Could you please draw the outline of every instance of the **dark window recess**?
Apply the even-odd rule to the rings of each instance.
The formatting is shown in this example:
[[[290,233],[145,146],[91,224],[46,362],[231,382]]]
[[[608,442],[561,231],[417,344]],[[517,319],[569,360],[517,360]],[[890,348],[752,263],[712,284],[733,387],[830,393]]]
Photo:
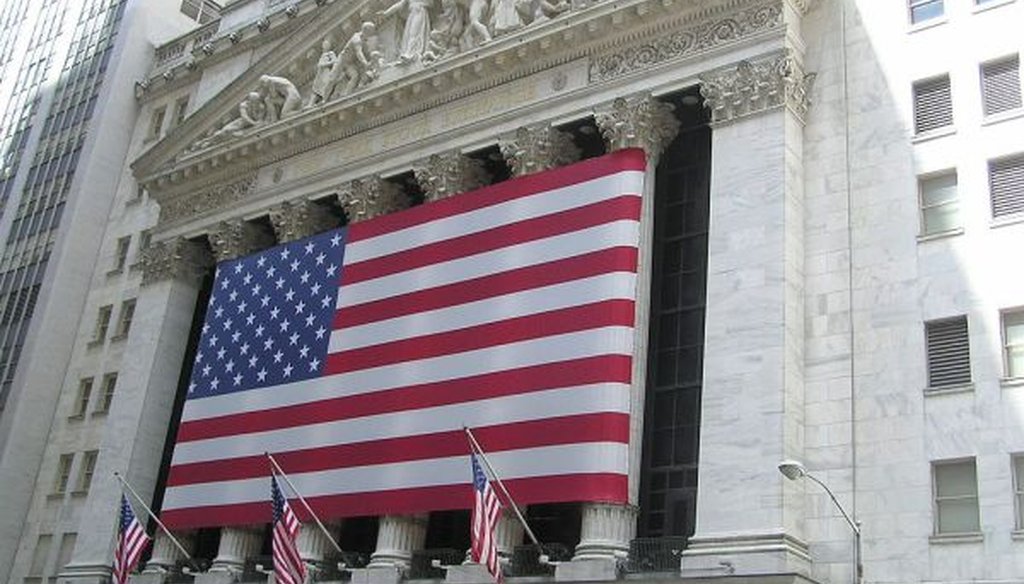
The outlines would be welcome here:
[[[915,133],[919,134],[953,125],[953,117],[950,80],[947,74],[943,76],[918,82],[913,85],[913,98]]]
[[[971,380],[971,373],[967,316],[953,318],[925,323],[927,352],[928,382],[930,388],[938,388],[968,384]]]
[[[470,512],[466,510],[452,510],[450,511],[439,511],[430,513],[428,527],[424,546],[426,549],[449,548],[464,550],[470,548]]]
[[[1021,95],[1021,88],[1019,70],[1020,66],[1018,56],[1014,55],[1014,57],[984,64],[981,68],[981,77],[983,100],[983,112],[987,116],[1018,109],[1022,106]]]
[[[710,183],[710,131],[693,99],[683,98],[676,108],[684,128],[663,155],[657,168],[655,191],[655,231],[648,362],[638,536],[650,538],[693,535],[695,519],[707,269],[707,242]]]

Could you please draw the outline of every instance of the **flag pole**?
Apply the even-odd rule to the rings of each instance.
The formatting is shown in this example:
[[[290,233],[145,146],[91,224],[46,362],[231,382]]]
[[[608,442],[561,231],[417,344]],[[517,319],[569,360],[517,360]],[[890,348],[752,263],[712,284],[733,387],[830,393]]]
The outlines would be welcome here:
[[[265,454],[278,474],[282,477],[289,487],[299,500],[313,519],[319,528],[327,538],[331,544],[338,553],[343,553],[341,548],[309,505],[293,484],[288,476],[269,452],[265,452]]]
[[[160,528],[176,547],[186,558],[188,562],[194,564],[191,556],[157,516],[153,512],[126,480],[115,470],[114,475],[133,497],[144,509],[150,518],[152,518]]]
[[[527,523],[519,508],[490,463],[469,427],[464,426],[463,428],[471,444],[472,449],[480,456],[485,466],[501,490],[506,499],[507,499],[519,521],[523,526],[526,533],[535,546],[542,548],[541,544]]]

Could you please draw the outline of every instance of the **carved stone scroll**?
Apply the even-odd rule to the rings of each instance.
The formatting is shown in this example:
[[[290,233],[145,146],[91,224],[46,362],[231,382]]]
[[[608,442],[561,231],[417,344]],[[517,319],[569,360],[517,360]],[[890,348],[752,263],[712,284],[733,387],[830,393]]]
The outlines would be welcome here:
[[[573,141],[570,135],[560,131],[546,124],[520,127],[513,136],[506,137],[500,141],[500,149],[514,176],[521,176],[573,163],[579,159],[580,151]]]
[[[294,241],[325,231],[337,225],[338,221],[322,206],[305,199],[283,203],[270,209],[270,219],[279,243]]]
[[[777,107],[786,106],[802,121],[809,105],[808,93],[815,74],[804,74],[798,62],[790,54],[782,54],[760,61],[742,61],[732,68],[712,73],[701,77],[701,93],[712,113],[712,122],[720,124]]]
[[[373,176],[362,179],[358,179],[351,181],[338,192],[338,199],[350,222],[360,221],[369,219],[405,208],[409,202],[407,197],[398,186],[382,179],[378,176]]]
[[[256,225],[241,219],[232,219],[218,223],[216,228],[209,236],[210,243],[218,262],[237,258],[270,246],[274,244],[274,239],[272,234]]]
[[[607,144],[610,151],[634,147],[643,149],[651,160],[656,160],[664,149],[676,136],[680,123],[673,113],[674,106],[658,101],[648,94],[639,94],[617,98],[607,106],[598,109],[595,113],[595,120]]]
[[[446,153],[436,154],[431,156],[420,164],[414,167],[414,173],[417,181],[425,193],[427,201],[436,201],[463,192],[469,191],[487,185],[491,178],[485,169],[482,161],[465,156],[457,151],[451,151]]]
[[[212,257],[198,244],[179,237],[174,239],[150,243],[144,251],[142,259],[143,272],[142,285],[148,285],[167,280],[178,279],[196,283],[213,263]]]

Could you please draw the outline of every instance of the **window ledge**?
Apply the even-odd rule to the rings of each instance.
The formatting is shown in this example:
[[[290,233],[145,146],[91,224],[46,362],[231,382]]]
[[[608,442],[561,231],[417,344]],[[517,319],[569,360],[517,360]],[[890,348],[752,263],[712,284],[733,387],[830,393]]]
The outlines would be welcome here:
[[[954,385],[950,386],[930,387],[926,387],[924,390],[924,395],[929,396],[944,395],[974,392],[974,384],[972,383]]]
[[[1001,0],[997,1],[989,2],[982,4],[974,4],[972,8],[972,12],[976,14],[992,9],[1003,6],[1011,4],[1015,2],[1015,0]]]
[[[949,18],[947,14],[942,16],[933,18],[917,23],[913,23],[909,24],[908,33],[911,34],[943,25],[949,23]]]
[[[110,338],[111,342],[119,342],[123,341],[128,338],[126,337],[128,336],[127,331],[126,333],[122,333],[115,335]]]
[[[984,126],[994,125],[999,123],[1024,117],[1024,107],[1019,107],[1015,109],[984,116],[981,125]]]
[[[108,414],[108,410],[100,410],[92,412],[91,417],[95,418],[98,417],[104,417]]]
[[[121,268],[116,268],[109,270],[106,274],[107,278],[114,277],[120,275],[124,272],[123,267]]]
[[[980,532],[972,532],[968,533],[935,534],[929,537],[929,542],[933,544],[952,544],[975,543],[982,542],[985,536]]]
[[[69,415],[67,419],[70,421],[81,421],[85,419],[85,417],[84,413],[78,413],[80,414],[75,414]]]
[[[52,492],[46,495],[47,500],[56,500],[61,499],[63,498],[65,493],[63,492]]]
[[[79,489],[77,490],[71,491],[71,496],[79,498],[84,497],[88,494],[88,490]]]
[[[990,222],[990,228],[997,228],[1024,223],[1024,213],[1014,213],[1016,214],[1008,215],[1003,217],[993,218]]]
[[[1015,541],[1024,541],[1024,529],[1018,529],[1011,532],[1011,538]]]
[[[1000,383],[1001,387],[1006,388],[1020,387],[1024,387],[1024,377],[1010,377],[1006,378],[1001,378]]]
[[[921,243],[938,240],[963,235],[965,231],[963,227],[955,228],[939,232],[917,235],[917,242]]]
[[[926,131],[913,136],[911,140],[912,144],[917,144],[953,135],[957,132],[955,126],[951,125]]]
[[[89,341],[86,345],[87,349],[94,349],[98,347],[103,345],[104,339],[100,338],[101,339],[94,339]]]

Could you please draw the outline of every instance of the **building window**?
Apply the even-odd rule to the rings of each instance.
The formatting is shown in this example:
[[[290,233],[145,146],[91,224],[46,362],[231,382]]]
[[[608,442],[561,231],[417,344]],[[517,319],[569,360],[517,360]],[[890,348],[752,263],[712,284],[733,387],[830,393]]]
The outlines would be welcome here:
[[[101,343],[106,337],[108,330],[112,313],[112,305],[107,305],[100,308],[98,314],[93,340],[94,343]]]
[[[179,126],[184,120],[188,111],[189,101],[189,96],[185,96],[178,99],[175,103],[172,121],[173,126]]]
[[[91,395],[94,381],[92,377],[80,379],[77,395],[75,401],[72,417],[81,417],[85,415]]]
[[[989,116],[1018,109],[1022,107],[1020,76],[1019,71],[1020,67],[1018,55],[1008,58],[982,64],[980,71],[984,115]]]
[[[1015,526],[1018,531],[1024,530],[1024,454],[1019,454],[1013,457],[1013,479],[1015,506],[1016,515]]]
[[[135,298],[123,302],[121,307],[117,330],[114,339],[121,339],[126,338],[129,332],[134,314],[136,302]]]
[[[1013,157],[990,161],[988,167],[988,176],[993,219],[1013,215],[1024,212],[1024,155],[1018,155]]]
[[[925,323],[928,370],[928,384],[930,389],[936,389],[969,384],[971,380],[970,356],[968,334],[968,324],[966,315],[954,318],[933,321]]]
[[[943,0],[909,0],[909,7],[911,23],[916,24],[943,16],[944,12],[944,5]]]
[[[1019,378],[1024,377],[1024,309],[1011,312],[1007,312],[1002,315],[1005,367],[1007,378]]]
[[[959,213],[957,173],[953,171],[937,175],[920,178],[918,182],[921,210],[922,235],[930,235],[951,231],[961,227]]]
[[[55,478],[53,490],[54,494],[63,494],[66,490],[70,476],[73,459],[73,454],[62,454],[58,460],[57,473]]]
[[[56,571],[58,574],[63,571],[66,566],[70,563],[77,537],[77,533],[65,533],[62,537],[57,559]],[[51,580],[56,581],[56,579],[52,579]]]
[[[79,474],[76,491],[82,493],[88,492],[94,473],[98,455],[98,451],[92,450],[84,453]]]
[[[963,461],[939,462],[933,463],[934,500],[935,504],[935,531],[936,535],[951,534],[976,533],[980,531],[980,525],[978,505],[978,496],[975,460],[971,459]]]
[[[93,415],[108,413],[113,399],[117,381],[117,373],[109,373],[103,376],[102,394]]]
[[[920,81],[913,84],[914,121],[916,134],[921,134],[943,128],[953,126],[953,117],[950,79],[948,75]]]
[[[159,138],[161,134],[164,121],[166,114],[166,107],[162,106],[153,111],[150,118],[150,123],[147,134],[147,140],[151,140]]]
[[[124,268],[126,263],[131,240],[131,236],[127,236],[118,239],[116,243],[115,255],[112,272],[121,272]]]
[[[44,534],[39,536],[37,543],[33,552],[28,575],[32,577],[41,577],[44,572],[52,541],[52,535],[48,534]]]

